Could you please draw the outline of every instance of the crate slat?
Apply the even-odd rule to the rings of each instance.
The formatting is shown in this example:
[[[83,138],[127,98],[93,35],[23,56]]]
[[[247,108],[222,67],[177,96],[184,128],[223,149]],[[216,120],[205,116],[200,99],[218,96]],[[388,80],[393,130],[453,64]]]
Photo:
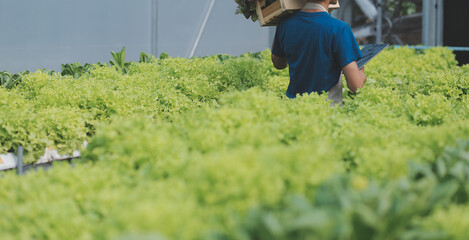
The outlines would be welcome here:
[[[261,26],[274,26],[279,24],[281,20],[298,11],[301,10],[306,2],[306,0],[277,0],[269,6],[265,7],[265,0],[257,0],[256,10],[259,17],[259,22]],[[340,7],[339,1],[337,4],[331,4],[328,9],[336,9]]]

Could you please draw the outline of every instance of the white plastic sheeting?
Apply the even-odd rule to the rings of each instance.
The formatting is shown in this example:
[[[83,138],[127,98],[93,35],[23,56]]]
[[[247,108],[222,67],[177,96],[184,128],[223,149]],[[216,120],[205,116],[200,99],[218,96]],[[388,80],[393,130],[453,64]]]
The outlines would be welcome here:
[[[236,3],[232,0],[159,0],[158,2],[157,47],[158,45],[157,54],[165,52],[172,56],[190,57],[192,52],[194,56],[202,56],[221,53],[225,54],[238,55],[247,52],[252,52],[264,50],[271,47],[274,32],[274,28],[268,27],[260,27],[259,23],[246,19],[241,15],[235,15]],[[197,47],[192,51],[195,44]]]
[[[11,169],[16,168],[17,161],[17,157],[15,154],[11,153],[7,153],[5,154],[0,154],[0,170]]]
[[[41,68],[60,70],[62,63],[79,62],[83,63],[108,62],[111,58],[110,51],[119,51],[125,45],[127,60],[138,61],[139,53],[143,51],[158,56],[162,52],[166,52],[172,56],[188,57],[191,52],[212,0],[141,0],[137,1],[125,0],[84,0],[80,1],[64,0],[0,0],[0,71],[6,70],[16,72],[27,70],[34,71]],[[272,28],[260,28],[258,23],[247,20],[241,15],[233,15],[237,4],[233,1],[217,0],[213,5],[212,11],[206,22],[204,30],[200,35],[199,41],[194,51],[195,57],[221,53],[236,55],[251,51],[260,51],[270,47],[273,33]]]

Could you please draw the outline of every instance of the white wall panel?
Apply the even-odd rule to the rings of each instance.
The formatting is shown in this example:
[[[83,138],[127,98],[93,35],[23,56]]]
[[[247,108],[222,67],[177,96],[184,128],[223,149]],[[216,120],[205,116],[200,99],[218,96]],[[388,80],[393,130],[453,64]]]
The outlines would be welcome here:
[[[5,70],[16,72],[26,70],[34,71],[41,68],[59,70],[62,63],[80,62],[84,63],[107,62],[111,59],[110,50],[119,51],[122,46],[126,47],[128,60],[137,61],[141,51],[158,54],[165,51],[172,56],[187,57],[194,42],[208,7],[210,0],[83,0],[79,1],[67,0],[0,0],[0,71]],[[220,53],[236,55],[251,51],[260,51],[270,47],[273,29],[269,28],[260,28],[257,22],[252,22],[239,15],[233,15],[237,5],[231,0],[216,0],[211,14],[194,56],[202,56]]]
[[[0,70],[8,70],[13,72],[43,68],[58,70],[61,63],[109,61],[111,57],[110,50],[119,50],[125,45],[128,51],[129,59],[137,59],[140,51],[151,51],[150,19],[151,15],[150,0],[129,1],[125,0],[83,0],[79,1],[65,0],[0,0]]]

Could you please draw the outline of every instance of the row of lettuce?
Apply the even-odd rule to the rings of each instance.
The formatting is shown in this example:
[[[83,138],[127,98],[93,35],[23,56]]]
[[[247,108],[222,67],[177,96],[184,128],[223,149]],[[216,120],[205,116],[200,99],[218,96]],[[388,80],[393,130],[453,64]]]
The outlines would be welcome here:
[[[93,136],[97,125],[102,122],[109,122],[112,117],[126,117],[138,115],[158,121],[163,121],[185,112],[199,108],[205,104],[215,104],[222,93],[264,85],[267,79],[266,66],[259,60],[260,54],[250,57],[253,54],[247,54],[243,57],[235,58],[218,56],[192,59],[172,58],[162,55],[162,61],[150,56],[149,63],[124,63],[127,67],[126,75],[112,66],[101,64],[94,64],[87,68],[89,73],[85,72],[77,78],[73,76],[43,70],[23,75],[20,83],[12,89],[0,88],[0,110],[2,114],[0,121],[0,152],[15,151],[18,146],[24,146],[26,152],[25,161],[32,162],[40,156],[46,147],[56,148],[62,153],[70,153],[75,149],[83,150],[83,142]]]
[[[125,72],[114,67],[95,65],[88,72],[76,77],[40,71],[24,75],[22,81],[11,90],[0,89],[0,138],[2,151],[13,150],[19,145],[25,146],[31,161],[47,146],[66,152],[79,147],[85,139],[90,142],[83,156],[84,162],[71,167],[59,164],[51,171],[32,173],[19,178],[13,174],[5,174],[1,180],[4,187],[0,192],[0,209],[4,209],[0,229],[6,239],[249,239],[464,239],[469,233],[469,184],[469,66],[458,67],[450,50],[439,48],[419,52],[403,48],[385,51],[367,66],[368,82],[357,96],[345,91],[344,108],[331,108],[323,95],[314,94],[291,100],[284,96],[289,72],[272,69],[269,51],[235,57],[221,55],[189,59],[166,57],[145,62],[128,64]]]

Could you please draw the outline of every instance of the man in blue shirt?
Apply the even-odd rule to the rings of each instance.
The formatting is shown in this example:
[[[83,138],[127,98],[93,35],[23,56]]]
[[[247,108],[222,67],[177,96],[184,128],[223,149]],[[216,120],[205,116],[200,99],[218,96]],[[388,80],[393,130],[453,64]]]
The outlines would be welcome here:
[[[358,69],[356,61],[362,57],[360,49],[348,24],[332,17],[328,12],[329,4],[336,4],[338,0],[308,0],[304,8],[299,12],[281,22],[277,28],[272,49],[272,61],[275,68],[284,70],[289,64],[290,82],[286,93],[288,97],[295,98],[297,94],[316,92],[318,93],[327,92],[330,99],[337,103],[342,102],[342,90],[341,71],[344,73],[349,89],[353,92],[362,87],[367,79],[363,69]]]

